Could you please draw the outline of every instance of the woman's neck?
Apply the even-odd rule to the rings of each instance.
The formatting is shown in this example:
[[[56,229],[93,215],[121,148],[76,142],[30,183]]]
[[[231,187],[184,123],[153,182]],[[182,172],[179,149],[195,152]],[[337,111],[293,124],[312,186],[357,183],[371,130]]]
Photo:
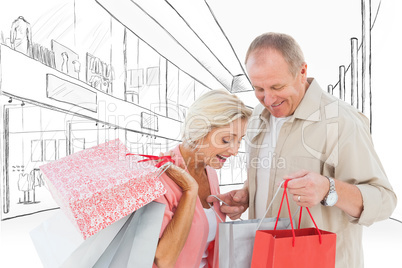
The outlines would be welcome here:
[[[190,174],[199,175],[205,173],[206,164],[205,163],[204,159],[201,155],[197,155],[197,151],[187,147],[182,144],[180,144],[179,148],[184,162],[187,169]]]

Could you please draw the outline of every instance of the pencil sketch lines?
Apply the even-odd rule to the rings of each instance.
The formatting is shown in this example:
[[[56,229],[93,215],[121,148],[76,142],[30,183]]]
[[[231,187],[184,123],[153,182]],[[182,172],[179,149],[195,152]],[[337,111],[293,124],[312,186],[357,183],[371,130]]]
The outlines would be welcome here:
[[[240,60],[233,46],[228,37],[219,23],[213,11],[207,1],[208,0],[205,0],[205,3],[208,8],[209,9],[214,21],[216,22],[216,24],[227,41],[227,43],[232,51],[238,63],[238,66],[240,66],[242,73],[240,74],[234,75],[234,76],[233,80],[239,80],[240,76],[241,77],[243,81],[240,83],[244,84],[240,86],[235,85],[234,87],[235,82],[233,81],[232,81],[232,86],[231,88],[232,92],[251,91],[253,90],[252,86],[250,89],[251,82],[246,74],[246,72],[243,65]],[[248,84],[243,80],[247,79]]]
[[[358,39],[355,37],[351,38],[351,60],[346,69],[343,65],[339,67],[339,79],[335,85],[336,86],[328,85],[328,92],[333,94],[336,87],[339,89],[337,94],[341,100],[348,101],[353,106],[354,106],[360,111],[368,116],[370,120],[370,131],[372,131],[373,119],[372,94],[371,81],[371,32],[374,27],[376,21],[380,10],[382,0],[379,1],[374,19],[372,21],[371,10],[371,0],[361,0],[362,30],[362,36],[360,44],[358,46]],[[347,90],[345,82],[345,76],[350,69],[350,89]],[[346,91],[350,92],[350,99],[346,99]],[[360,53],[361,63],[361,68],[359,68],[359,53]],[[359,69],[361,70],[361,76],[359,76]]]
[[[173,6],[169,1],[165,0],[168,5],[174,10],[181,19],[200,41],[208,50],[216,59],[223,67],[229,74],[233,76],[233,75],[231,72],[223,63],[214,53],[211,48],[207,45],[197,33],[185,19]],[[218,25],[219,27],[219,24]]]
[[[186,14],[181,13],[180,10],[185,4],[187,9],[189,4],[178,1],[157,1],[158,8],[154,7],[155,3],[147,1],[129,1],[119,0],[119,4],[106,0],[98,0],[97,2],[118,21],[124,25],[140,38],[181,70],[193,77],[198,81],[202,81],[210,88],[216,88],[224,86],[228,90],[232,91],[233,80],[236,75],[238,80],[240,75],[244,75],[244,71],[235,54],[230,46],[227,39],[224,35],[214,19],[209,8],[204,1],[194,1],[190,3],[197,8],[197,12]],[[239,88],[235,91],[251,90],[251,86],[248,82],[248,88]],[[201,25],[206,29],[212,32],[200,31]],[[215,48],[211,37],[223,42],[215,42]],[[234,85],[246,85],[246,83],[234,83]],[[225,55],[222,56],[223,47],[225,47]],[[114,6],[124,6],[124,8],[119,9]],[[225,59],[232,64],[224,64]],[[216,48],[216,43],[222,48]],[[198,16],[193,15],[197,13],[202,13]],[[141,19],[142,26],[138,23]],[[212,80],[218,81],[218,84]],[[216,54],[218,50],[220,54]]]
[[[38,13],[28,10],[21,11],[17,3],[11,3],[12,7],[2,15],[0,56],[1,78],[1,126],[2,170],[1,177],[2,219],[8,219],[56,207],[45,187],[34,186],[32,179],[38,166],[112,139],[121,138],[133,151],[152,153],[169,150],[181,140],[180,129],[188,108],[199,95],[212,89],[223,88],[246,98],[252,94],[252,86],[225,30],[207,0],[184,1],[180,0],[81,0],[39,0],[43,11]],[[362,109],[362,76],[359,64],[363,63],[363,39],[359,47],[357,38],[351,38],[351,61],[348,67],[340,66],[336,87],[329,85],[328,91]],[[241,183],[246,179],[244,153],[243,147],[237,157],[219,172],[221,185]]]

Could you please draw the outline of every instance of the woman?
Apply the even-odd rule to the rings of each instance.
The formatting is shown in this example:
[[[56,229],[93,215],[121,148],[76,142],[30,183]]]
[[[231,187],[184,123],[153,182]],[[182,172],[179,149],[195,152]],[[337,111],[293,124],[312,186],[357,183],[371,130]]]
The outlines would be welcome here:
[[[160,178],[168,192],[156,201],[166,204],[162,228],[154,262],[154,267],[181,267],[185,268],[218,267],[218,223],[225,220],[225,215],[220,212],[220,203],[216,200],[211,208],[205,199],[210,195],[219,194],[219,184],[217,174],[214,169],[220,169],[229,157],[237,154],[242,139],[245,134],[248,119],[251,115],[251,110],[244,105],[237,97],[224,90],[213,90],[203,95],[194,102],[189,109],[184,123],[182,143],[172,150],[176,162]]]

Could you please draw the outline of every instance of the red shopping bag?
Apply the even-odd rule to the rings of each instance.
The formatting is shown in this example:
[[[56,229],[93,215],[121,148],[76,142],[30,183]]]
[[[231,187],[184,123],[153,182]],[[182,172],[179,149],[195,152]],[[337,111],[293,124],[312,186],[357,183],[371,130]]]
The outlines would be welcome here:
[[[336,234],[331,232],[320,230],[317,226],[307,206],[306,209],[316,228],[308,228],[300,229],[300,223],[302,212],[302,208],[300,211],[299,224],[298,229],[294,229],[292,221],[291,222],[292,230],[276,230],[276,225],[274,230],[257,230],[255,239],[252,259],[251,268],[290,268],[294,267],[301,268],[305,267],[312,268],[331,268],[335,267],[336,240]],[[291,217],[288,198],[286,189],[288,181],[284,182],[284,191],[277,219],[279,219],[279,217],[285,195],[290,219]]]

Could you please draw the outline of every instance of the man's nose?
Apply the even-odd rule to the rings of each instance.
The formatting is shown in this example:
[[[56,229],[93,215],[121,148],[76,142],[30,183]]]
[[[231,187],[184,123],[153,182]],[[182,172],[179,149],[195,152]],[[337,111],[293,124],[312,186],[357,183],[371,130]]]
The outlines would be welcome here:
[[[276,97],[274,93],[270,90],[265,90],[264,93],[264,104],[267,106],[271,106],[274,102],[275,104],[276,98]]]

